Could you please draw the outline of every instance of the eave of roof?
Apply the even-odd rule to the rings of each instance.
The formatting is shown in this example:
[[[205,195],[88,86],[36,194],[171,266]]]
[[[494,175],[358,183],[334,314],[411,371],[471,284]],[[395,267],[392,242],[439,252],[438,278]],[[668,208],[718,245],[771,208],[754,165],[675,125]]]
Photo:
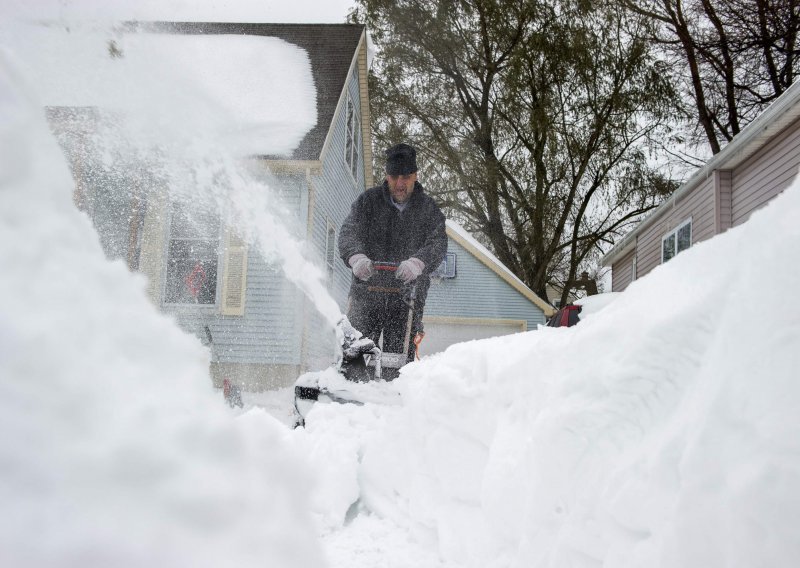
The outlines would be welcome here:
[[[216,34],[251,35],[275,37],[296,45],[305,50],[308,54],[317,95],[317,123],[306,135],[290,156],[261,156],[266,159],[281,160],[285,159],[311,161],[319,160],[343,90],[346,84],[351,66],[364,32],[364,26],[357,24],[284,24],[262,23],[194,22],[128,22],[123,25],[125,30],[135,32],[188,34]]]
[[[449,238],[451,238],[499,276],[527,299],[533,303],[543,311],[546,318],[551,316],[555,313],[556,309],[536,294],[517,277],[503,264],[483,247],[462,235],[457,228],[453,227],[453,222],[448,220],[446,227],[446,232]],[[461,230],[467,232],[462,228]]]
[[[767,144],[770,139],[800,117],[800,82],[792,85],[751,123],[744,128],[731,142],[715,155],[686,182],[680,187],[665,201],[631,231],[605,255],[601,259],[601,266],[610,266],[617,260],[635,248],[637,236],[654,223],[679,200],[705,182],[715,171],[734,169]]]

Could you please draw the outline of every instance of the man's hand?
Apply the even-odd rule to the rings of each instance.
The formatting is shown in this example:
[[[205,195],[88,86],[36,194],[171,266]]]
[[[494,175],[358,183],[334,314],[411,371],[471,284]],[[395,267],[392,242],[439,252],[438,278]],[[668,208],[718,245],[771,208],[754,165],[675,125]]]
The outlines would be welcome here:
[[[420,276],[425,268],[425,264],[420,259],[412,257],[400,263],[395,274],[396,278],[402,280],[404,284],[408,284]]]
[[[367,281],[372,276],[374,272],[373,262],[364,254],[357,254],[350,257],[349,262],[355,277],[363,281]]]

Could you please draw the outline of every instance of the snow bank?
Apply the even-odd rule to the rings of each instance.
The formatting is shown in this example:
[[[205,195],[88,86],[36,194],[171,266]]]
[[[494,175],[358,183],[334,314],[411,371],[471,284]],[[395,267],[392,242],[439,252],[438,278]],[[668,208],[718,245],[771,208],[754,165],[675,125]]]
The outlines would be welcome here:
[[[596,566],[791,566],[800,558],[800,541],[795,534],[800,513],[800,389],[796,369],[800,367],[800,304],[786,287],[800,278],[800,225],[800,185],[796,184],[746,224],[688,250],[639,281],[595,315],[573,328],[548,328],[517,335],[461,344],[406,368],[395,386],[403,392],[402,407],[320,405],[308,415],[307,451],[321,466],[336,457],[336,474],[323,482],[318,495],[328,495],[345,486],[348,502],[327,503],[328,526],[343,526],[349,503],[358,498],[360,507],[404,527],[453,565],[465,567]]]
[[[288,443],[288,430],[264,412],[254,410],[234,420],[210,384],[207,350],[163,316],[146,300],[144,278],[132,276],[121,262],[107,263],[91,224],[71,203],[72,182],[68,167],[46,126],[43,111],[0,53],[0,265],[0,427],[4,434],[0,441],[0,566],[319,566],[321,562],[304,495],[310,482],[302,458]]]

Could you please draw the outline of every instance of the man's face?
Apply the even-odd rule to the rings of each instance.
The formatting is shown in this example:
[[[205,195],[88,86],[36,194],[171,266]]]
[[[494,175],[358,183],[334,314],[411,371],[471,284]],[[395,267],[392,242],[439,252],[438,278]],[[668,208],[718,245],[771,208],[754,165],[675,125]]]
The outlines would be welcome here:
[[[404,175],[386,175],[386,179],[390,190],[391,195],[395,202],[399,203],[403,203],[407,201],[413,193],[414,185],[417,179],[417,172]]]

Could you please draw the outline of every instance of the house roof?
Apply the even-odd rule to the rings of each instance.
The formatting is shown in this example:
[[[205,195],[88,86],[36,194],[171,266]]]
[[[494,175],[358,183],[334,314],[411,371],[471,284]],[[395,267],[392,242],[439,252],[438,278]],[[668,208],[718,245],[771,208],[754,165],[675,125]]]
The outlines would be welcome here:
[[[720,152],[715,155],[686,182],[630,232],[605,255],[601,258],[601,265],[608,266],[635,248],[637,236],[655,222],[679,200],[684,196],[697,188],[711,176],[714,171],[734,169],[766,145],[774,136],[800,117],[800,81],[792,85],[764,111],[727,144]]]
[[[157,33],[198,34],[236,34],[274,37],[296,45],[308,52],[317,96],[317,123],[305,136],[289,157],[293,160],[315,160],[319,159],[353,60],[364,32],[364,26],[356,24],[291,24],[245,23],[181,22],[131,22],[125,25],[127,30]],[[274,156],[263,156],[269,158],[286,158]]]
[[[454,221],[447,219],[446,224],[446,231],[448,236],[463,247],[481,262],[488,267],[527,299],[541,309],[547,317],[555,313],[556,309],[536,294],[526,285],[508,268],[466,230]]]

